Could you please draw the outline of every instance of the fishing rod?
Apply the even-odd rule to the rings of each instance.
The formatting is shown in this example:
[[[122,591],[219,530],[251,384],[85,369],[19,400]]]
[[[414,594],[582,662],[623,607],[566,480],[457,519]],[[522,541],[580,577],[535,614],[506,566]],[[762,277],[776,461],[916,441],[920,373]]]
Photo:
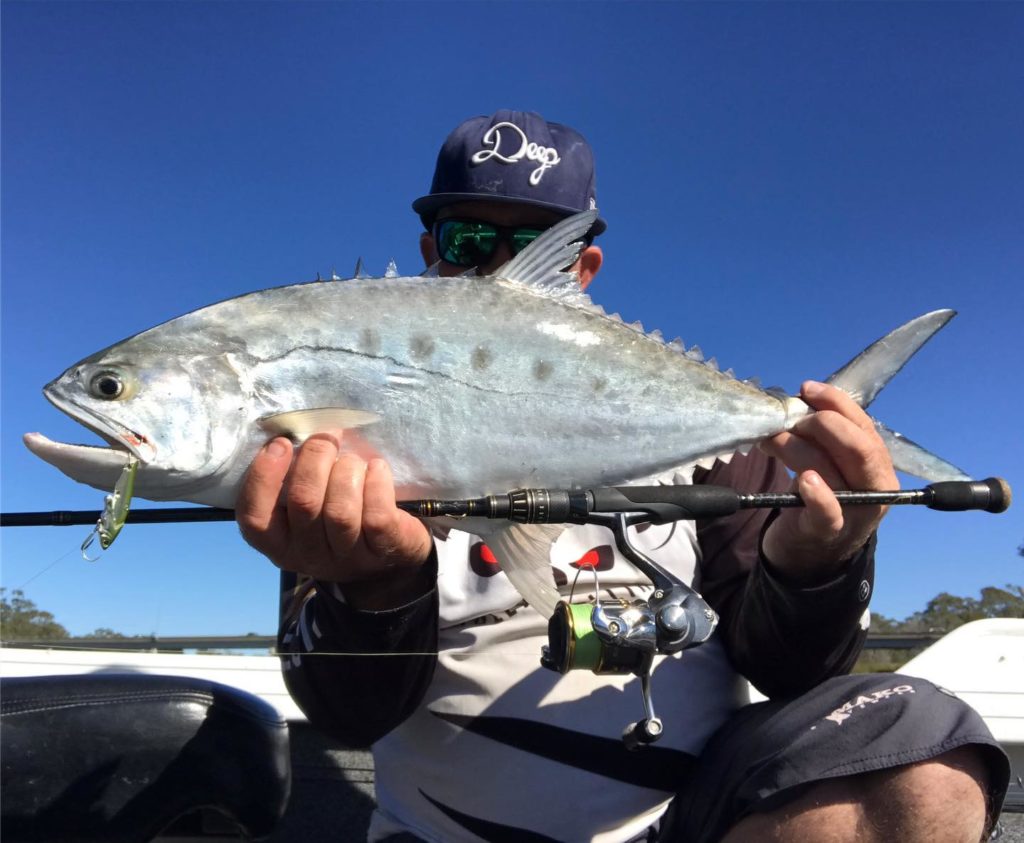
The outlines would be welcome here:
[[[506,519],[522,523],[588,523],[591,513],[639,513],[652,523],[720,517],[732,514],[742,509],[803,507],[805,501],[796,493],[742,493],[730,487],[709,485],[603,487],[587,490],[520,489],[506,494],[463,500],[423,500],[398,502],[400,508],[420,517],[450,516]],[[994,477],[978,481],[948,481],[935,483],[918,490],[874,491],[838,491],[834,493],[842,506],[875,505],[921,505],[940,511],[982,510],[999,514],[1011,504],[1012,491],[1005,480]]]
[[[803,507],[803,499],[795,493],[742,493],[729,487],[706,485],[688,486],[643,486],[603,487],[585,490],[520,489],[504,494],[467,499],[398,501],[397,507],[419,517],[482,517],[528,523],[586,523],[592,513],[628,512],[641,514],[653,523],[726,516],[742,509]],[[1008,482],[995,477],[977,481],[944,481],[915,490],[879,491],[836,491],[836,497],[842,506],[873,505],[922,505],[938,511],[980,510],[995,513],[1007,511],[1013,496]],[[200,506],[134,509],[128,513],[126,522],[140,524],[221,522],[235,520],[233,509]],[[54,511],[0,513],[0,527],[91,525],[102,515],[99,510],[58,510]]]
[[[705,485],[600,487],[588,490],[522,489],[503,494],[460,500],[417,500],[397,502],[400,508],[419,517],[480,517],[524,523],[600,524],[611,530],[620,553],[649,578],[653,588],[648,598],[601,598],[597,567],[588,568],[594,580],[592,596],[585,602],[573,602],[574,584],[568,600],[559,600],[548,623],[548,644],[542,647],[540,665],[563,674],[575,669],[588,669],[597,674],[633,674],[640,679],[644,716],[624,729],[622,738],[627,748],[636,749],[659,740],[664,725],[653,709],[651,674],[655,655],[674,654],[707,642],[718,624],[718,615],[699,593],[633,545],[627,532],[632,525],[728,516],[742,509],[802,507],[805,502],[794,493],[742,493],[730,487]],[[205,507],[127,509],[131,496],[129,475],[125,492],[108,496],[106,510],[0,513],[0,526],[79,525],[96,523],[105,549],[124,523],[227,522],[235,518],[234,510]],[[981,510],[998,514],[1009,508],[1013,494],[1007,481],[995,477],[977,481],[945,481],[908,491],[836,491],[842,506],[879,505],[922,505],[938,511]]]

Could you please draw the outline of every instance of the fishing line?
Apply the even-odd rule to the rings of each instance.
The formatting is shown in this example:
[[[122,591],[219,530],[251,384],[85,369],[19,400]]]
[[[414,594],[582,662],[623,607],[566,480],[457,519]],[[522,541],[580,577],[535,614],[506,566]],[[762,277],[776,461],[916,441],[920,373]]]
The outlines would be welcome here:
[[[67,552],[50,563],[33,575],[14,590],[24,590],[25,587],[50,570],[58,564],[63,561],[74,553],[75,553],[75,549],[69,549]]]
[[[509,652],[497,653],[487,650],[468,650],[455,653],[449,651],[402,652],[314,651],[310,652],[294,651],[282,651],[270,653],[266,656],[254,656],[239,654],[240,658],[265,658],[270,657],[280,659],[316,657],[364,657],[371,658],[394,657],[436,657],[440,655],[457,658],[465,656],[505,659],[512,657],[519,657],[537,660],[538,656],[537,651]],[[68,644],[47,643],[44,647],[30,647],[26,649],[44,649],[48,651],[72,652],[107,653],[122,655],[172,655],[199,658],[206,658],[211,656],[236,655],[235,653],[186,653],[179,649],[127,648],[104,647],[100,650],[93,648]]]

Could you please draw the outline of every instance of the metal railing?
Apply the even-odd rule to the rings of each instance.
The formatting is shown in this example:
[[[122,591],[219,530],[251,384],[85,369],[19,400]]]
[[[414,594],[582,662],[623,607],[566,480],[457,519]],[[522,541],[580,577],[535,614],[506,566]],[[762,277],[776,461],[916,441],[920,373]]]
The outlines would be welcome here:
[[[258,650],[275,651],[276,639],[273,635],[253,635],[239,636],[141,636],[122,638],[105,637],[101,638],[13,639],[0,641],[0,647],[11,647],[44,649],[129,650],[145,652],[180,652],[188,650],[205,651],[240,650]],[[943,637],[943,633],[869,633],[864,649],[887,649],[910,650],[926,647]]]

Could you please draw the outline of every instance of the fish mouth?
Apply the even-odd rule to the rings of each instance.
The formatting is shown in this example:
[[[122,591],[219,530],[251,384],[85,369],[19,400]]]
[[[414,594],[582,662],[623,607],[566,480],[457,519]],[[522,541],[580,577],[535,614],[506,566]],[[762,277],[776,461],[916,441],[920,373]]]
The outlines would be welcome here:
[[[114,480],[128,462],[130,452],[126,449],[65,443],[52,440],[40,433],[27,433],[23,435],[23,443],[35,455],[66,473],[74,479],[92,485],[113,486],[106,481],[107,476]],[[99,475],[101,479],[92,480],[93,475]]]
[[[107,442],[110,448],[54,442],[38,434],[26,434],[26,445],[32,448],[28,441],[29,436],[37,437],[53,445],[60,445],[69,452],[75,450],[91,453],[94,461],[99,460],[109,461],[114,453],[107,457],[99,456],[100,452],[120,452],[125,458],[115,457],[123,463],[127,461],[127,455],[132,455],[143,464],[151,462],[156,458],[157,448],[145,435],[101,415],[71,399],[65,399],[56,395],[53,390],[47,388],[43,390],[45,397],[57,408]]]

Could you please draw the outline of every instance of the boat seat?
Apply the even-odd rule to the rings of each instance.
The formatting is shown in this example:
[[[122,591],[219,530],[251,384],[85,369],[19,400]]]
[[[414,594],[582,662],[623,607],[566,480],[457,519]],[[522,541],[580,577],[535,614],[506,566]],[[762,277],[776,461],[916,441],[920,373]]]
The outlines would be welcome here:
[[[230,818],[247,838],[267,837],[286,809],[291,785],[287,724],[273,706],[240,689],[201,679],[132,673],[99,673],[83,675],[4,678],[0,682],[0,813],[4,841],[104,841],[130,843],[150,840],[176,819],[199,808],[213,808]]]

